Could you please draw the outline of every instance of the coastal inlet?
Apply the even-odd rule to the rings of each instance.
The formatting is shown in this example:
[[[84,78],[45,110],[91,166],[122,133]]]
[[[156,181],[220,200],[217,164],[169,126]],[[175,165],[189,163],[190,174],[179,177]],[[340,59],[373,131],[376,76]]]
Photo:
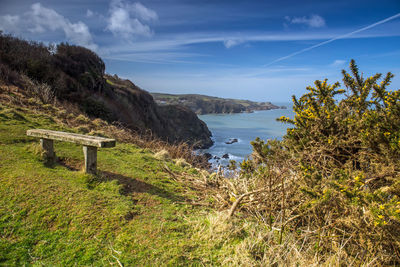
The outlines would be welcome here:
[[[230,160],[234,160],[237,162],[241,162],[251,154],[252,150],[251,141],[258,137],[264,140],[271,139],[281,139],[286,133],[286,129],[291,126],[275,120],[281,116],[294,117],[291,103],[279,103],[279,105],[288,107],[285,109],[277,109],[258,111],[251,113],[221,114],[215,114],[199,115],[199,118],[206,123],[213,136],[214,145],[208,149],[203,149],[199,151],[205,153],[209,153],[211,157],[210,161],[215,168],[219,165],[225,166],[228,165]]]

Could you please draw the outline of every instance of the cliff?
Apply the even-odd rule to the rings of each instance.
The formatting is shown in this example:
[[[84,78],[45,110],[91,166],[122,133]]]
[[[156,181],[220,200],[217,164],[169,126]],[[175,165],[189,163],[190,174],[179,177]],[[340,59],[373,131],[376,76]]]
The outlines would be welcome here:
[[[128,128],[137,132],[151,134],[172,143],[185,142],[198,148],[205,148],[212,145],[211,134],[206,125],[190,110],[172,106],[167,108],[158,106],[149,93],[141,89],[131,82],[118,77],[105,74],[105,65],[101,58],[91,51],[85,48],[62,43],[54,47],[48,47],[41,43],[29,42],[10,36],[0,34],[0,79],[7,83],[16,85],[27,90],[36,91],[43,95],[43,91],[36,88],[47,88],[46,94],[54,96],[60,101],[68,102],[77,106],[92,118],[101,118],[110,122],[117,122]],[[31,88],[27,88],[24,76],[33,81],[35,85]],[[45,103],[48,96],[44,95],[42,97]],[[179,115],[178,119],[170,114]],[[166,108],[169,112],[164,112]]]
[[[199,119],[196,114],[189,109],[173,105],[168,105],[160,106],[155,103],[152,96],[148,92],[141,89],[129,80],[123,80],[114,75],[104,75],[107,83],[106,87],[111,88],[112,92],[111,96],[96,98],[101,101],[111,110],[113,114],[118,114],[118,120],[126,123],[129,128],[139,131],[146,131],[150,130],[158,136],[172,143],[184,141],[198,148],[204,148],[209,147],[213,144],[210,137],[211,133],[204,122]]]
[[[229,113],[235,113],[252,112],[256,110],[266,110],[284,108],[275,105],[269,102],[257,102],[246,100],[231,99],[227,99],[203,95],[195,94],[183,94],[177,95],[171,94],[151,93],[156,101],[159,105],[180,105],[184,106],[188,108],[197,114]]]

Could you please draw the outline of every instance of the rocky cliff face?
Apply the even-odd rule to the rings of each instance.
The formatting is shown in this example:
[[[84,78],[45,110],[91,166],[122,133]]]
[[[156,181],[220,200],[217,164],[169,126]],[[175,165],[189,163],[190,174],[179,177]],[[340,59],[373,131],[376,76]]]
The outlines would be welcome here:
[[[211,133],[204,122],[198,119],[195,113],[189,109],[185,107],[177,105],[165,105],[163,106],[159,106],[158,108],[165,118],[167,122],[167,128],[170,129],[171,135],[170,133],[169,137],[171,141],[178,141],[182,138],[192,144],[198,148],[203,148],[212,146],[213,143],[211,139],[210,140]]]
[[[205,123],[198,118],[196,114],[189,109],[179,106],[170,105],[162,106],[158,106],[154,101],[152,96],[147,92],[141,89],[128,80],[123,80],[115,76],[106,75],[107,87],[111,88],[113,101],[109,101],[110,97],[100,99],[114,115],[118,114],[118,120],[124,123],[130,128],[143,132],[150,131],[154,134],[172,143],[184,141],[197,148],[206,148],[212,146],[211,133]]]

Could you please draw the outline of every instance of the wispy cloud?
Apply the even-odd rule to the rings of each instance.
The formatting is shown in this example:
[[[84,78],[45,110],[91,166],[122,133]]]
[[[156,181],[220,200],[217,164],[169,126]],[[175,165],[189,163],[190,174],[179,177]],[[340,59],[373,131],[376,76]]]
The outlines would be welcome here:
[[[309,51],[313,49],[327,44],[337,40],[342,39],[348,38],[354,35],[355,34],[362,32],[375,27],[382,24],[400,17],[400,13],[398,13],[394,15],[382,20],[367,26],[351,32],[332,38],[328,40],[306,48],[295,52],[283,57],[277,59],[269,63],[264,65],[265,66],[269,66],[277,62],[279,62],[288,59],[292,57],[303,53]]]
[[[338,60],[333,60],[335,61],[331,63],[330,66],[333,67],[340,67],[345,65],[346,61],[347,60],[343,60],[337,59]]]
[[[136,14],[136,16],[145,21],[154,21],[158,19],[158,16],[156,12],[155,11],[148,8],[138,2],[135,3],[129,6],[132,13]]]
[[[169,64],[173,63],[192,64],[207,64],[204,62],[191,60],[194,58],[202,57],[206,57],[207,55],[200,54],[196,53],[172,52],[153,52],[149,53],[145,52],[133,53],[128,52],[126,53],[113,53],[109,55],[103,56],[104,59],[108,59],[129,62],[136,62],[156,64]]]
[[[311,70],[283,69],[272,70],[268,75],[253,75],[254,72],[262,72],[262,70],[241,68],[233,69],[232,68],[224,69],[219,68],[210,70],[198,71],[191,69],[184,72],[167,72],[147,74],[148,73],[135,74],[135,83],[152,92],[187,93],[200,93],[222,97],[245,99],[260,101],[263,99],[270,101],[276,101],[280,99],[290,100],[292,94],[302,95],[305,87],[313,81],[322,77],[327,77],[326,71]],[[245,95],[243,92],[243,85],[247,88]],[[126,74],[127,78],[130,78],[131,74]],[[333,81],[335,78],[329,76]],[[299,75],[298,71],[302,72]]]
[[[231,47],[235,44],[238,45],[238,39],[241,43],[246,42],[268,42],[291,41],[329,40],[335,38],[338,33],[325,31],[323,32],[318,32],[306,33],[302,32],[292,33],[254,33],[242,34],[239,36],[235,34],[225,33],[206,32],[200,33],[171,34],[165,35],[161,34],[151,40],[136,40],[135,45],[120,43],[116,43],[108,47],[104,47],[100,50],[104,56],[112,54],[116,52],[121,53],[137,53],[141,52],[144,53],[162,51],[181,51],[193,45],[208,43],[217,43],[222,42],[227,47]],[[400,32],[379,32],[373,33],[362,33],[355,35],[344,36],[343,39],[372,38],[378,38],[390,36],[400,36]]]
[[[86,16],[86,17],[90,18],[94,16],[94,12],[89,9],[87,9]]]
[[[224,40],[224,45],[226,48],[230,48],[241,44],[245,42],[243,39],[226,39],[228,40]]]
[[[308,26],[312,28],[318,28],[326,26],[325,19],[319,15],[314,14],[308,17],[305,16],[301,17],[293,17],[285,16],[285,20],[292,24],[303,24]]]
[[[53,9],[45,7],[39,3],[31,4],[31,9],[22,15],[8,15],[0,16],[0,29],[6,30],[12,33],[19,33],[26,30],[32,33],[37,34],[44,33],[50,31],[54,32],[60,30],[64,32],[66,38],[72,43],[86,47],[90,49],[97,50],[98,46],[93,41],[92,36],[87,25],[80,21],[73,23],[62,15],[57,12]]]
[[[110,4],[108,23],[106,29],[113,33],[115,36],[119,36],[127,39],[131,39],[135,37],[140,36],[150,37],[153,33],[150,27],[147,23],[152,21],[156,21],[158,17],[157,13],[153,10],[152,10],[137,2],[132,4],[121,0],[112,0]]]

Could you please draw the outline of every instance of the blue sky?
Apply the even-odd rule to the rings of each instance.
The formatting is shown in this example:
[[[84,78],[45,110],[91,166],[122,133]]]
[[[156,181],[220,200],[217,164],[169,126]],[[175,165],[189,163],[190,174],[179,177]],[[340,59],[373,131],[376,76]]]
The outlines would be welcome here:
[[[96,51],[106,63],[106,71],[131,80],[140,87],[151,92],[184,93],[196,93],[216,96],[275,102],[289,101],[292,94],[300,96],[314,80],[328,78],[332,83],[341,79],[340,70],[347,67],[353,57],[366,77],[378,72],[384,73],[391,71],[396,75],[390,89],[400,89],[400,0],[360,1],[319,1],[293,1],[181,0],[144,0],[139,2],[123,0],[74,0],[66,1],[44,0],[0,0],[0,30],[26,39],[52,43],[67,42],[87,47]]]

